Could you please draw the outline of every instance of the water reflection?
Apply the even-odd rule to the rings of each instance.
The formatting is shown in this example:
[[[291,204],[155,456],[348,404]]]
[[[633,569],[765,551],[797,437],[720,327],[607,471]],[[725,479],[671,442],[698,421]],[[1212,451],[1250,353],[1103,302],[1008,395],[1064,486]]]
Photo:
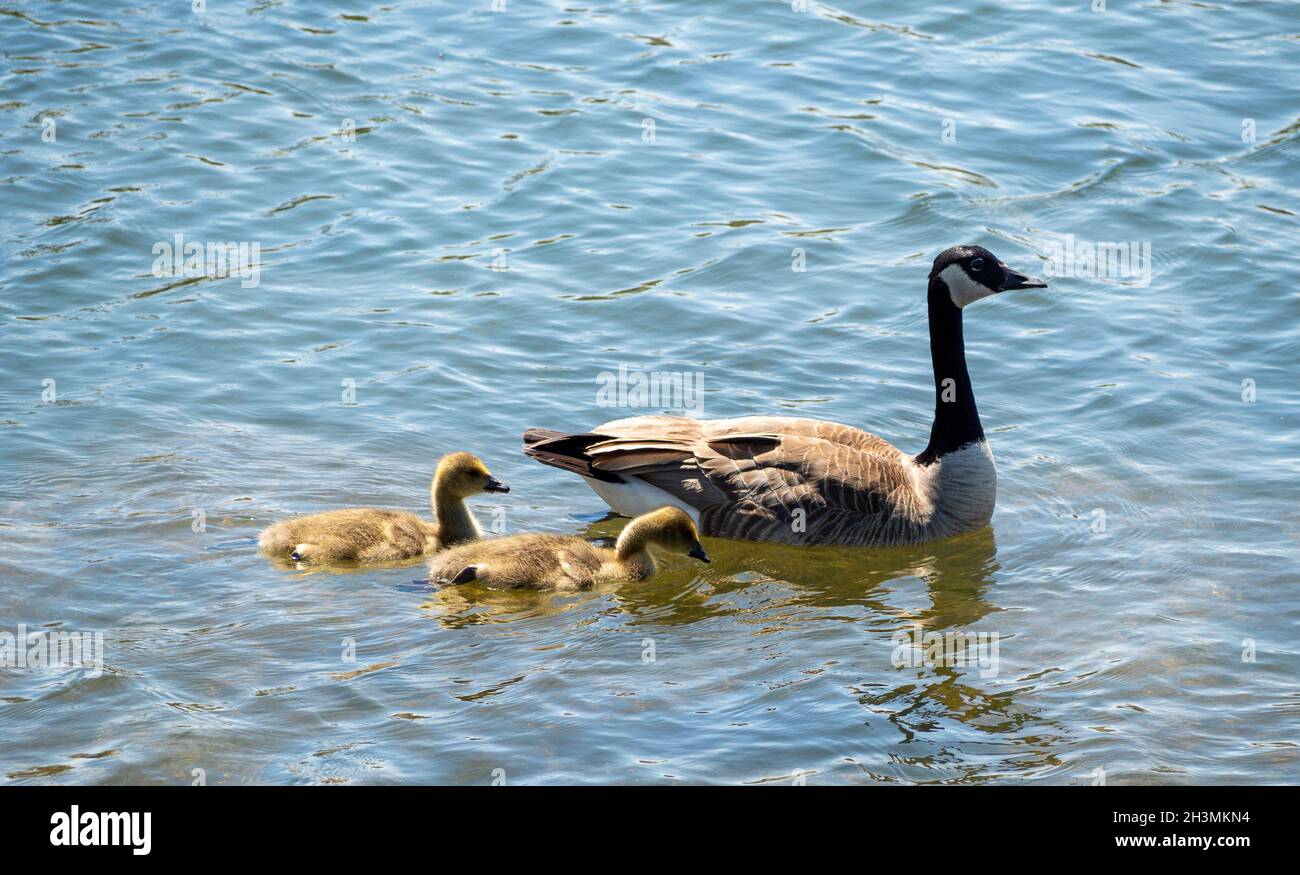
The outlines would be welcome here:
[[[882,549],[807,547],[706,538],[712,562],[702,573],[697,564],[676,557],[660,556],[660,571],[651,581],[606,585],[578,595],[521,591],[501,592],[474,586],[443,587],[433,592],[421,609],[450,627],[561,613],[592,597],[604,599],[626,616],[630,625],[678,626],[749,610],[753,607],[732,597],[761,584],[781,584],[781,604],[813,608],[863,608],[842,616],[875,628],[897,629],[911,623],[930,629],[970,626],[997,609],[985,599],[998,571],[996,542],[992,527],[974,533],[928,545]],[[929,599],[929,606],[911,611],[891,604],[889,583],[912,578],[924,583]],[[581,536],[610,547],[626,520],[611,516],[590,524]]]
[[[637,641],[656,638],[657,630],[691,625],[692,646],[714,653],[715,671],[733,686],[757,685],[774,692],[811,676],[850,695],[864,715],[858,730],[851,733],[839,763],[855,765],[870,780],[885,782],[971,782],[1001,776],[1042,774],[1063,765],[1056,754],[1065,739],[1059,727],[1022,703],[1037,681],[1009,682],[1007,664],[976,665],[974,652],[965,665],[938,661],[901,667],[893,662],[897,634],[997,632],[986,619],[1002,610],[992,598],[1000,570],[995,532],[988,529],[922,546],[885,549],[815,548],[706,539],[713,562],[703,573],[690,562],[664,557],[660,573],[648,582],[615,584],[576,594],[495,591],[473,586],[445,587],[431,592],[420,610],[448,630],[483,624],[513,624],[541,635],[540,646],[563,647],[583,640],[594,623],[635,633]],[[610,545],[626,521],[612,516],[588,525],[582,536]],[[796,641],[788,644],[767,634],[777,629]]]

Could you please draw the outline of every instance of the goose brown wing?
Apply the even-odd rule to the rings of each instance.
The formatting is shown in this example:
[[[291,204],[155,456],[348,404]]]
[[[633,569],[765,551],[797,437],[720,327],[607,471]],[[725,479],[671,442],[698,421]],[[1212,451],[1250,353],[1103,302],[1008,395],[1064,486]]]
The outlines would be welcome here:
[[[909,526],[916,499],[904,455],[882,439],[857,429],[816,420],[767,417],[702,422],[670,417],[641,417],[601,425],[594,433],[611,437],[587,444],[584,454],[592,470],[620,478],[637,477],[698,509],[705,535],[798,543],[889,543]]]

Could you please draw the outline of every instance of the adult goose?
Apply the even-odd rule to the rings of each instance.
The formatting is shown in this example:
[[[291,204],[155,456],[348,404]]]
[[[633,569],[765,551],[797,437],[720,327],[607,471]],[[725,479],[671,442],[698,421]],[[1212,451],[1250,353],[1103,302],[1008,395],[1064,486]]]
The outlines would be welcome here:
[[[963,308],[980,299],[1009,290],[1046,287],[1044,282],[1013,270],[981,246],[965,245],[948,248],[936,257],[929,278],[927,302],[936,404],[929,445],[919,454],[911,457],[879,437],[851,426],[807,418],[754,416],[717,421],[667,416],[643,416],[611,421],[579,435],[534,428],[524,432],[525,453],[543,463],[579,474],[615,512],[632,518],[663,505],[676,505],[691,515],[704,535],[783,543],[877,546],[919,543],[981,528],[990,522],[996,495],[996,468],[980,422],[965,361],[962,320]]]

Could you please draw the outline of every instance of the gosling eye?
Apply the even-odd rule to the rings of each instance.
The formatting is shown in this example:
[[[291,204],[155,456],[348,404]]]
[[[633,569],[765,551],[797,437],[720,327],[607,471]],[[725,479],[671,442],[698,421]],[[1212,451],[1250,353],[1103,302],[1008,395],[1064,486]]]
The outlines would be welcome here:
[[[970,262],[970,266],[977,271],[982,269],[984,266],[984,259],[981,257],[976,257]]]

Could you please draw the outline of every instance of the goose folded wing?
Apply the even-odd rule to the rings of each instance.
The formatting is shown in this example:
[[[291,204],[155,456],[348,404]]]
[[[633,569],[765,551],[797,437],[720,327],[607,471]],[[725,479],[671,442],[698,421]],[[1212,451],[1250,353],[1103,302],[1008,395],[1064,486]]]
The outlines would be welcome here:
[[[683,439],[616,438],[588,447],[592,468],[644,480],[699,510],[707,534],[726,536],[831,543],[857,530],[885,525],[908,489],[909,479],[897,453],[874,452],[807,434],[733,434],[721,437],[691,441]]]

